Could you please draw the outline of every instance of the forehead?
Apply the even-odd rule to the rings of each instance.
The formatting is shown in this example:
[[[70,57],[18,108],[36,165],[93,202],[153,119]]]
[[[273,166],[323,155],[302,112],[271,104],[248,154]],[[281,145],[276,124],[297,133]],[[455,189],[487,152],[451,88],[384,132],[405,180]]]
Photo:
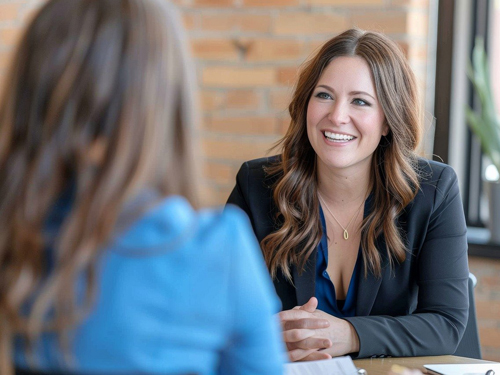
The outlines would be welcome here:
[[[326,67],[323,71],[318,81],[317,85],[327,85],[335,89],[340,89],[344,88],[352,90],[356,90],[369,91],[375,94],[375,86],[371,70],[367,62],[362,58],[358,56],[341,56],[333,59]]]

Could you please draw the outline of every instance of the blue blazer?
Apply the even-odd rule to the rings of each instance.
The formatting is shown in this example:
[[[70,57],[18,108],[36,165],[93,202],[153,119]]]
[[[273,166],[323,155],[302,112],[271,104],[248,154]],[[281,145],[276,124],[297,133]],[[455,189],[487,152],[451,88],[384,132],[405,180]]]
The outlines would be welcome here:
[[[382,277],[377,277],[370,271],[366,277],[363,271],[359,273],[356,307],[356,316],[346,318],[354,327],[360,339],[360,351],[354,357],[389,356],[420,356],[453,354],[464,332],[468,316],[468,268],[466,226],[456,175],[451,167],[441,163],[420,159],[419,164],[421,186],[414,200],[406,208],[397,220],[397,224],[404,233],[408,250],[405,261],[391,268],[386,254],[383,235],[376,240],[382,259]],[[227,202],[242,208],[248,215],[259,242],[279,227],[275,220],[277,208],[272,197],[272,187],[276,178],[265,173],[264,168],[277,161],[277,157],[254,160],[244,163],[238,173],[236,185]],[[315,276],[316,252],[314,250],[302,273],[292,265],[293,284],[288,282],[279,272],[273,284],[285,310],[307,302],[315,293]],[[371,194],[365,205],[365,217],[371,208]]]

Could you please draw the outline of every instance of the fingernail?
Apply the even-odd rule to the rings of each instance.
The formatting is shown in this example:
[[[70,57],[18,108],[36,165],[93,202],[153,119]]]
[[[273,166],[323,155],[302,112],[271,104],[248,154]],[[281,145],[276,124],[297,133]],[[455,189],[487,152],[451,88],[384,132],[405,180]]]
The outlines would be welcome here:
[[[330,340],[324,340],[323,343],[323,347],[327,348],[331,346],[331,344]]]

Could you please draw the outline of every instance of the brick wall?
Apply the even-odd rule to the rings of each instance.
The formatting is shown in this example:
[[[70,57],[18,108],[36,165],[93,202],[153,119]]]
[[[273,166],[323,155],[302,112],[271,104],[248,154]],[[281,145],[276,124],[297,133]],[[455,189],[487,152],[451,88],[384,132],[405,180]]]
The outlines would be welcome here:
[[[484,359],[500,362],[500,259],[487,259],[476,257],[469,257],[469,263],[470,271],[477,277],[478,281],[475,291],[475,299],[477,312],[478,324],[482,353]]]
[[[205,178],[203,193],[204,202],[210,205],[224,203],[234,184],[234,177],[242,161],[266,155],[267,150],[283,135],[288,125],[288,115],[286,110],[299,65],[326,40],[345,29],[352,26],[386,32],[401,45],[417,74],[422,92],[424,88],[427,51],[427,28],[429,0],[175,0],[182,12],[191,40],[193,53],[196,59],[203,119],[200,135],[202,147],[201,159]],[[471,258],[471,270],[480,278],[476,293],[481,338],[484,358],[500,361],[500,264]],[[0,0],[0,81],[5,74],[6,65],[20,30],[31,13],[43,1],[37,0]]]
[[[203,187],[203,202],[208,205],[221,204],[225,201],[234,183],[234,177],[242,161],[263,156],[266,152],[284,133],[288,125],[288,115],[286,110],[298,67],[303,61],[327,39],[349,27],[356,26],[366,29],[377,29],[387,33],[400,44],[409,58],[421,82],[425,82],[426,44],[428,0],[175,0],[181,10],[192,41],[192,50],[197,62],[197,72],[200,88],[200,100],[203,110],[203,123],[200,135],[203,168],[205,180]],[[0,0],[0,78],[4,75],[8,58],[19,31],[31,10],[43,2],[39,0]]]
[[[428,1],[379,0],[177,0],[177,5],[182,9],[192,42],[193,52],[196,58],[203,110],[203,125],[201,135],[204,169],[204,203],[211,205],[224,203],[234,185],[234,177],[242,161],[263,156],[269,149],[286,131],[289,120],[287,109],[298,67],[320,46],[328,39],[349,27],[356,26],[365,29],[375,29],[386,32],[401,45],[416,72],[424,92],[427,37]]]

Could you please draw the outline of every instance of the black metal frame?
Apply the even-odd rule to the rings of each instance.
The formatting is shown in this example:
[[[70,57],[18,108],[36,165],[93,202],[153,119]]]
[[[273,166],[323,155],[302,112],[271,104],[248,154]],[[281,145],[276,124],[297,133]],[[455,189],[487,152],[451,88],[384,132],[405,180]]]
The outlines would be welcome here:
[[[435,107],[436,127],[433,152],[436,160],[447,163],[449,159],[450,139],[450,117],[452,70],[454,18],[455,0],[439,0],[436,67],[435,96]],[[468,128],[467,133],[467,144],[465,148],[466,157],[465,182],[462,193],[467,224],[471,226],[484,226],[480,217],[480,198],[482,190],[482,181],[481,177],[482,165],[482,155],[479,142]],[[489,22],[490,0],[473,0],[472,5],[473,11],[471,18],[473,25],[471,34],[469,35],[471,48],[469,55],[471,58],[475,37],[482,36],[487,46]],[[474,107],[478,107],[478,100],[473,91],[471,83],[469,84],[468,103]]]

